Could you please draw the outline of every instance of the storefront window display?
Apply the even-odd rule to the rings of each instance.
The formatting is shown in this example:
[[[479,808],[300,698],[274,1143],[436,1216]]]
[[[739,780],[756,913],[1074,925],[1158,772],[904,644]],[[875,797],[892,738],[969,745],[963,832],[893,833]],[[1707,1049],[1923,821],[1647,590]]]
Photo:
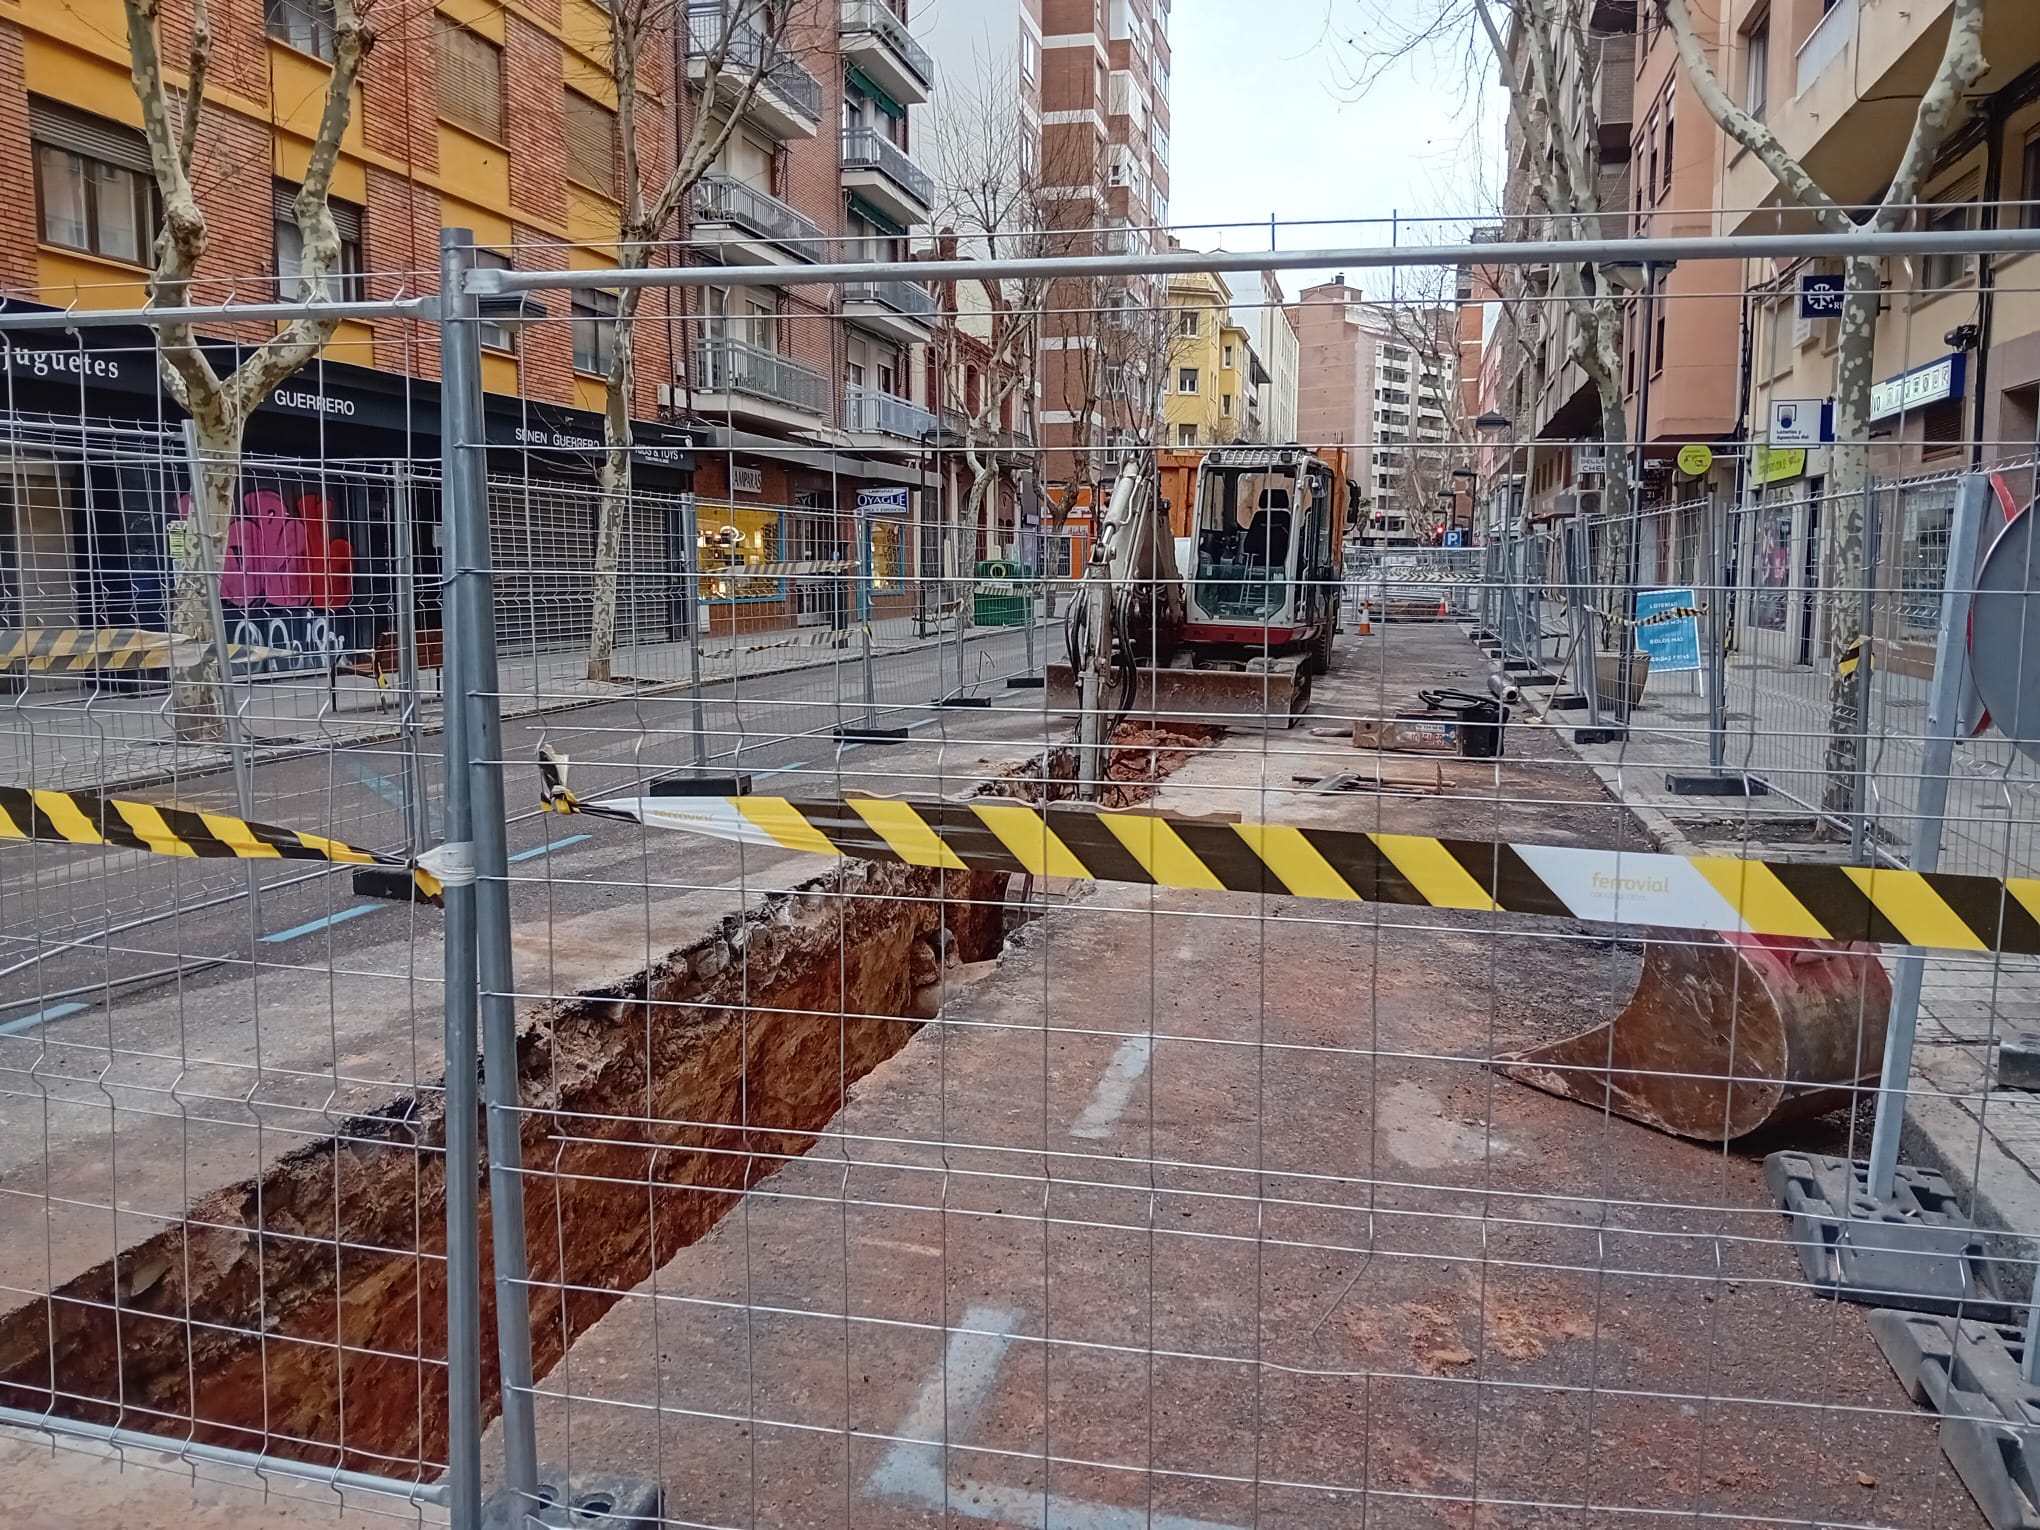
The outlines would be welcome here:
[[[703,598],[710,601],[770,601],[784,598],[783,580],[779,576],[745,572],[781,562],[781,512],[775,508],[761,508],[703,501],[698,508],[699,537],[704,587]]]
[[[905,558],[905,542],[902,526],[892,520],[874,519],[870,526],[871,548],[871,580],[874,593],[897,593],[904,588],[906,579]]]
[[[1750,609],[1750,625],[1758,629],[1781,632],[1787,628],[1792,582],[1793,513],[1789,506],[1766,506],[1754,517]]]

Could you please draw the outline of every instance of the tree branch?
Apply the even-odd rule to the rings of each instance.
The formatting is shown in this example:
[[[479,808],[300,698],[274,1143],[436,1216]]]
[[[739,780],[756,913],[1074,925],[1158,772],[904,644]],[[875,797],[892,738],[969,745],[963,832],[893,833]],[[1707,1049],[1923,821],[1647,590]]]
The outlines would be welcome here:
[[[1856,225],[1785,147],[1774,132],[1732,99],[1707,59],[1686,0],[1657,0],[1660,15],[1669,30],[1682,64],[1705,109],[1721,130],[1765,165],[1779,186],[1797,205],[1815,213],[1824,231],[1853,232]]]
[[[1980,79],[1988,67],[1981,43],[1984,0],[1956,0],[1951,12],[1949,35],[1934,77],[1920,99],[1912,132],[1895,176],[1872,223],[1880,231],[1892,231],[1919,198],[1922,183],[1946,138],[1963,91]],[[1996,197],[1997,188],[1986,188],[1986,198]]]
[[[187,98],[181,130],[172,130],[168,87],[164,77],[160,41],[160,0],[123,0],[130,52],[130,74],[142,115],[161,206],[162,225],[156,238],[151,293],[153,301],[172,307],[188,303],[192,273],[208,246],[208,229],[188,176],[189,158],[181,149],[185,133],[194,131],[203,105],[195,96]],[[188,323],[176,322],[157,326],[165,383],[180,406],[191,411],[195,400],[213,397],[219,389],[219,379]]]
[[[335,165],[351,116],[353,94],[364,58],[373,44],[373,33],[358,11],[357,0],[334,0],[333,69],[303,181],[293,201],[293,213],[301,235],[301,286],[313,302],[327,297],[329,279],[340,265],[341,241],[330,207],[330,188]],[[251,413],[271,390],[318,354],[338,327],[338,319],[306,316],[292,320],[276,338],[257,348],[229,379],[227,385],[241,414]]]

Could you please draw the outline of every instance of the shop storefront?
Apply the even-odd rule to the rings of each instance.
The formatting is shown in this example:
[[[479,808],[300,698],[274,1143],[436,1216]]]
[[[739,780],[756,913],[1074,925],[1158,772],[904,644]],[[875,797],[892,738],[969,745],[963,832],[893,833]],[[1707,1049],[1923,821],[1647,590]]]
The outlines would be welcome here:
[[[910,565],[922,495],[918,472],[820,447],[804,451],[771,441],[728,438],[720,447],[698,452],[694,477],[701,572],[700,596],[710,634],[764,634],[799,627],[843,627],[859,621],[911,614],[916,596]]]
[[[236,641],[270,650],[269,668],[324,667],[337,652],[367,650],[395,626],[399,589],[414,588],[418,627],[437,627],[439,400],[437,382],[318,362],[274,390],[245,431],[242,480],[227,537],[221,594]],[[190,546],[187,453],[180,414],[159,388],[152,337],[146,330],[107,329],[22,344],[0,336],[0,454],[9,469],[0,487],[0,624],[165,627],[176,558]],[[484,403],[500,639],[509,647],[568,643],[586,637],[598,498],[594,484],[602,431],[599,416],[493,395]],[[619,629],[625,640],[683,633],[690,606],[680,598],[675,525],[691,481],[694,439],[688,432],[649,422],[634,426],[633,491],[624,544]]]

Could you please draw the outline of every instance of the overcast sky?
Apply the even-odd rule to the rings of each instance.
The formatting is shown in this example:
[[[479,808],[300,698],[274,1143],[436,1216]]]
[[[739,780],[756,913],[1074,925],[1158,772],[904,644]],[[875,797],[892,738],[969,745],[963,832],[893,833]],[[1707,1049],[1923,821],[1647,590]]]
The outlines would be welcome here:
[[[1482,152],[1474,126],[1484,126],[1489,157],[1499,154],[1500,104],[1492,91],[1485,106],[1467,98],[1462,69],[1445,57],[1413,57],[1364,92],[1355,87],[1354,33],[1367,22],[1359,0],[1176,0],[1172,20],[1170,220],[1188,248],[1266,248],[1268,219],[1380,219],[1282,232],[1285,247],[1388,244],[1390,216],[1479,215]],[[1318,277],[1289,271],[1282,276],[1289,294]]]

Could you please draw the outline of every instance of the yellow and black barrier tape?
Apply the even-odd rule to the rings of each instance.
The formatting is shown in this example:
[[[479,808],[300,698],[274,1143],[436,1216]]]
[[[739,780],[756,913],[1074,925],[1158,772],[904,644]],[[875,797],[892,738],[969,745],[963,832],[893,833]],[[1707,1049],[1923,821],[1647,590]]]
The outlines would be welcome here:
[[[44,627],[0,630],[0,671],[23,670],[34,673],[53,672],[160,670],[171,667],[173,646],[197,647],[201,640],[153,631],[122,628]],[[228,645],[232,660],[261,661],[279,655],[280,650],[240,645]]]
[[[1868,638],[1859,636],[1844,649],[1837,658],[1836,665],[1838,675],[1849,676],[1856,674],[1860,665],[1870,658],[1871,651]]]
[[[1940,950],[2040,954],[2040,879],[1924,874],[1896,869],[1517,844],[1034,805],[998,798],[932,802],[856,796],[834,801],[798,801],[774,796],[622,798],[583,802],[568,790],[557,758],[544,762],[544,801],[555,812],[589,814],[773,848],[959,870],[995,870],[1110,882],[1585,920],[1609,924],[1835,941],[1871,941]]]
[[[419,894],[436,903],[444,890],[440,877],[424,865],[402,857],[357,849],[333,838],[249,821],[235,816],[81,792],[0,786],[0,840],[125,849],[183,858],[320,860],[342,864],[391,866],[410,870]]]

